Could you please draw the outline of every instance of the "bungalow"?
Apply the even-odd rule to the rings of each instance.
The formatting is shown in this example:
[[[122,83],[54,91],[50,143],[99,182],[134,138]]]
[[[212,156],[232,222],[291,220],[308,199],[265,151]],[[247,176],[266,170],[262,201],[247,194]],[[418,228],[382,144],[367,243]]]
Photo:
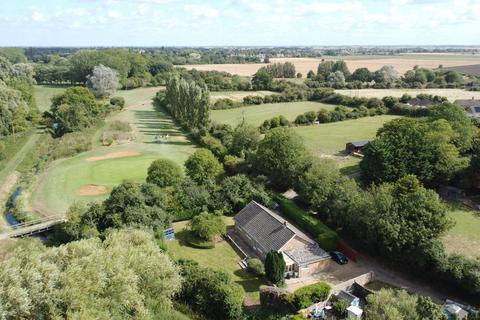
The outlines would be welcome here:
[[[408,106],[411,106],[423,109],[434,105],[436,104],[432,101],[427,99],[416,98],[412,98],[408,100],[407,100],[405,104]]]
[[[473,117],[480,117],[480,99],[474,99],[472,96],[472,99],[463,99],[455,100],[454,103],[465,108],[466,112],[467,115]]]
[[[364,147],[370,142],[367,140],[363,140],[365,141],[358,141],[350,142],[346,144],[346,151],[348,154],[357,153],[361,153],[363,148]]]
[[[285,261],[288,273],[295,277],[302,277],[320,272],[329,266],[331,258],[329,254],[319,247],[317,243],[279,215],[269,209],[252,200],[248,205],[241,210],[238,214],[234,216],[235,226],[234,230],[236,235],[260,258],[264,260],[268,252],[272,250],[282,253]]]
[[[476,99],[473,97],[470,99],[458,99],[454,101],[454,104],[456,104],[463,107],[471,107],[480,106],[480,99]]]

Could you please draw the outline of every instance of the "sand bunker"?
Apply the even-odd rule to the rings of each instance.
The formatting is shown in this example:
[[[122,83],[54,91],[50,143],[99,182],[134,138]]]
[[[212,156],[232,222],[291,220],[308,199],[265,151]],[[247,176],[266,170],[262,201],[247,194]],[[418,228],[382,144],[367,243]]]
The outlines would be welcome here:
[[[77,189],[77,194],[81,196],[95,196],[104,194],[108,193],[108,191],[107,187],[100,185],[96,185],[91,184],[87,185],[84,185]]]
[[[141,155],[141,153],[136,151],[122,151],[120,152],[114,152],[106,154],[102,156],[92,157],[85,159],[90,162],[105,160],[118,158],[129,157],[137,156]]]

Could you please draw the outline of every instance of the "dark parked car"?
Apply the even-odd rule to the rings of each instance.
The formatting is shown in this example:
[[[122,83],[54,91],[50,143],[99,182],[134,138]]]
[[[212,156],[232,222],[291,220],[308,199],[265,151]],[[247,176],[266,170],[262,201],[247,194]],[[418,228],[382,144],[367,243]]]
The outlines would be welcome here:
[[[339,264],[343,265],[348,263],[348,258],[342,253],[338,251],[331,251],[330,254],[333,260]]]

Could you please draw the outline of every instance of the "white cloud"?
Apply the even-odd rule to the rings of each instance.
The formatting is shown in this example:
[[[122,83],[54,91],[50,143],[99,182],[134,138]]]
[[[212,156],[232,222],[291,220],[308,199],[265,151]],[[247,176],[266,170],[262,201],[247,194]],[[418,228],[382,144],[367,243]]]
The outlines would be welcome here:
[[[117,11],[111,10],[109,12],[108,10],[107,16],[111,18],[115,18],[113,19],[119,18],[121,17],[121,13]]]
[[[43,22],[49,19],[42,13],[38,11],[33,11],[31,15],[31,20],[37,22]]]
[[[234,4],[243,6],[250,10],[257,12],[265,12],[269,10],[270,6],[262,0],[233,0]]]
[[[311,3],[302,5],[296,8],[295,12],[299,15],[325,14],[328,14],[344,12],[350,12],[354,11],[358,12],[363,10],[363,4],[359,1],[334,2],[326,2],[316,1]]]
[[[185,5],[184,7],[184,11],[190,14],[194,17],[199,18],[213,18],[218,17],[220,12],[216,9],[209,6],[203,5]]]

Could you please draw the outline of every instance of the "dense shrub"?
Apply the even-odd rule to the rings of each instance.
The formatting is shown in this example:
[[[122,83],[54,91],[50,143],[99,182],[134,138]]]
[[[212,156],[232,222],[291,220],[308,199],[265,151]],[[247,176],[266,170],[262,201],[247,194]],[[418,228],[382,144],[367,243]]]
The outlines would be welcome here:
[[[182,302],[189,305],[194,310],[204,315],[207,319],[218,320],[233,320],[240,319],[243,313],[242,304],[243,306],[244,291],[240,285],[235,282],[230,274],[224,272],[198,266],[197,262],[184,260],[179,262],[181,273],[184,279],[181,291],[177,297]]]
[[[243,98],[243,103],[247,105],[257,105],[265,103],[262,97],[263,96],[254,95],[250,95]]]
[[[242,103],[238,102],[228,98],[221,98],[223,99],[219,99],[213,104],[212,109],[217,110],[228,109],[237,108],[242,106]]]
[[[342,319],[346,317],[348,313],[347,308],[349,307],[349,303],[347,300],[343,299],[339,299],[333,303],[333,310],[336,316],[341,318]]]
[[[259,287],[260,295],[260,303],[262,308],[273,309],[281,311],[290,311],[291,307],[289,301],[290,293],[284,289],[278,287],[272,286],[267,286],[263,285]]]
[[[286,264],[283,257],[282,253],[272,250],[267,253],[265,261],[265,274],[268,280],[275,284],[280,284],[284,282],[284,275],[286,267]]]
[[[259,128],[261,133],[264,133],[269,130],[274,128],[281,127],[286,127],[290,126],[290,122],[282,115],[269,119],[264,121],[264,122]]]
[[[122,97],[112,97],[110,100],[110,104],[113,106],[117,107],[119,109],[123,109],[125,105],[125,99]]]
[[[260,277],[263,277],[265,274],[265,269],[263,264],[261,260],[257,258],[251,258],[249,259],[248,259],[247,263],[249,271]]]
[[[319,220],[309,215],[290,200],[289,200],[279,196],[275,200],[279,203],[282,213],[289,219],[290,219],[301,228],[309,233],[311,236],[315,237],[320,246],[327,251],[335,249],[339,240],[338,235]]]
[[[324,282],[314,284],[296,290],[293,294],[289,299],[292,304],[295,308],[297,310],[303,309],[308,307],[316,303],[324,301],[328,298],[330,294],[332,289],[330,285]]]
[[[183,175],[182,168],[174,162],[168,159],[159,159],[154,161],[153,161],[148,169],[148,172],[146,180],[148,183],[152,183],[162,188],[164,187],[177,185],[182,181]]]

